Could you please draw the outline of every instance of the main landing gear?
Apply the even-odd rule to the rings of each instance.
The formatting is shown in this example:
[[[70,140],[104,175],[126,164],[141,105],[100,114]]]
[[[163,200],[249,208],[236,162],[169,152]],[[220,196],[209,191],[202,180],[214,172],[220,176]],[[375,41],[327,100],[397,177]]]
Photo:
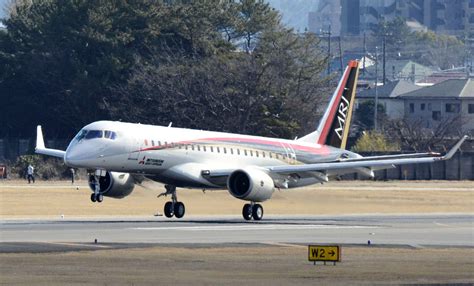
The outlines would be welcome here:
[[[94,193],[91,194],[91,201],[94,202],[102,202],[104,198],[102,194],[100,192],[100,178],[104,176],[105,176],[105,171],[101,170],[96,170],[94,173]]]
[[[185,212],[185,205],[177,200],[176,189],[176,187],[174,186],[169,185],[165,185],[166,192],[160,194],[158,197],[164,196],[171,195],[171,201],[166,202],[164,206],[164,213],[166,217],[170,218],[174,216],[177,218],[181,218],[184,216]]]
[[[243,207],[242,214],[244,219],[247,220],[251,220],[252,218],[257,221],[261,220],[263,218],[264,210],[263,212],[263,207],[259,204],[253,202],[249,204],[245,204]]]

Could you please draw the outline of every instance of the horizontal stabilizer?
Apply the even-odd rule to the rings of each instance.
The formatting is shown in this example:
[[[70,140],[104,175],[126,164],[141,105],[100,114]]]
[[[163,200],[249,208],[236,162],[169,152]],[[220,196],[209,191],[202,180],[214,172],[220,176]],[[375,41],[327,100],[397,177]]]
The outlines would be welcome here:
[[[49,149],[45,147],[45,145],[42,130],[42,128],[39,124],[37,127],[37,133],[36,142],[35,153],[45,155],[57,157],[65,159],[64,158],[66,152],[61,150],[53,149]]]

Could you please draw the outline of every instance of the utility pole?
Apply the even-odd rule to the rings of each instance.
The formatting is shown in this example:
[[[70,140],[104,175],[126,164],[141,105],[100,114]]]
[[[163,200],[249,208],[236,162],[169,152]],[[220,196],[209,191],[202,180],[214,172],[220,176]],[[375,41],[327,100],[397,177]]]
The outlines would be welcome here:
[[[374,130],[377,131],[378,129],[377,119],[378,115],[377,112],[378,114],[378,48],[376,45],[375,50],[375,93],[374,112]]]
[[[328,67],[327,72],[328,76],[330,75],[331,71],[330,64],[331,66],[331,24],[329,24],[328,33],[327,32],[328,36]]]
[[[340,70],[342,76],[343,73],[343,57],[341,43],[341,35],[339,35],[339,42],[338,40],[339,46],[339,50],[340,66]]]
[[[363,38],[363,59],[362,57],[363,61],[363,68],[362,72],[365,77],[366,63],[366,53],[367,55],[366,46],[366,34],[364,31]]]
[[[383,85],[385,85],[386,81],[386,34],[384,31],[383,38],[383,70]]]

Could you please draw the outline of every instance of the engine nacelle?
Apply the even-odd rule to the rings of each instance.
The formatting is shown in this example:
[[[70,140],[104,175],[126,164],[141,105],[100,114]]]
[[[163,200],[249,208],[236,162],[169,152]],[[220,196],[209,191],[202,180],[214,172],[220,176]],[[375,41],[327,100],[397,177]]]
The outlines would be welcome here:
[[[266,200],[270,199],[274,191],[274,181],[268,174],[261,170],[254,168],[249,168],[247,169],[242,169],[232,172],[228,179],[227,184],[228,189],[231,195],[239,199],[256,202],[262,202]]]
[[[105,196],[116,198],[123,198],[129,195],[133,191],[135,184],[133,177],[128,173],[110,172],[106,172],[106,175],[99,178],[100,189],[100,193]],[[90,175],[88,180],[89,186],[94,192],[95,189],[95,177],[92,175]]]

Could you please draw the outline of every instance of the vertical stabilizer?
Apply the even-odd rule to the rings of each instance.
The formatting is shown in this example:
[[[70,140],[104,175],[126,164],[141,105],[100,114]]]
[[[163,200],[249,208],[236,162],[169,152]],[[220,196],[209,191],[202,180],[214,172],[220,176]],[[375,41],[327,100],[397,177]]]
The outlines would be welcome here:
[[[335,91],[332,96],[328,106],[318,126],[317,130],[299,139],[300,141],[316,143],[323,145],[327,145],[343,149],[347,148],[346,147],[352,115],[359,68],[359,63],[356,61],[350,61]]]

